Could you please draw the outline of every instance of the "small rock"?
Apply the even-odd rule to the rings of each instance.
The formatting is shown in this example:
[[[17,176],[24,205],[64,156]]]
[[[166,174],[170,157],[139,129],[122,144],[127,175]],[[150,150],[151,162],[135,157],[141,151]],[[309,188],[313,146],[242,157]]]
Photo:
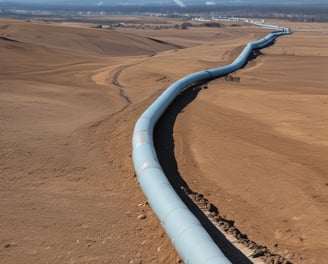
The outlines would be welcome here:
[[[14,247],[18,245],[14,242],[10,242],[10,243],[5,244],[4,247],[7,248]]]
[[[251,249],[254,249],[256,247],[256,243],[252,241],[251,240],[248,247]]]
[[[235,229],[234,227],[230,227],[229,229],[228,227],[227,233],[232,234],[234,234],[232,233],[236,230]]]
[[[195,195],[196,197],[195,196],[197,202],[198,201],[202,198],[203,198],[203,195],[201,194],[197,194]]]
[[[215,211],[211,211],[213,212],[210,212],[210,214],[213,218],[217,216],[218,214],[219,213]]]
[[[203,198],[202,197],[199,201],[200,205],[201,204],[207,205],[208,201],[207,199]]]
[[[255,250],[255,251],[251,256],[251,257],[256,258],[260,257],[265,255],[265,252],[261,250]]]
[[[221,220],[218,220],[219,226],[222,226],[220,227],[224,226],[225,222]]]
[[[138,217],[139,220],[145,219],[148,217],[144,214],[140,214]]]
[[[249,243],[249,240],[247,239],[243,239],[242,244],[247,247]]]

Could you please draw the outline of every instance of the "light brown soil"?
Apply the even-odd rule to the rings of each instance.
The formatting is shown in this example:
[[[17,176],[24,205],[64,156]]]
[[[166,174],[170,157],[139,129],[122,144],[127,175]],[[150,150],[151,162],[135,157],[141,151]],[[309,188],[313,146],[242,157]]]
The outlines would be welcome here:
[[[119,31],[91,29],[67,25],[54,25],[0,20],[0,209],[0,263],[142,263],[174,263],[179,259],[152,212],[137,184],[131,160],[131,137],[134,123],[143,110],[172,82],[191,72],[226,64],[231,61],[245,43],[264,35],[265,30],[254,28],[191,29],[186,31],[176,30],[154,31]],[[221,80],[211,82],[208,90],[202,90],[196,98],[177,119],[174,136],[176,156],[181,174],[191,189],[202,193],[229,218],[235,220],[238,228],[255,240],[298,263],[325,263],[324,255],[327,250],[327,167],[326,106],[325,74],[327,46],[317,44],[322,35],[295,34],[278,40],[276,45],[265,50],[266,55],[258,58],[237,74],[242,79],[240,84],[225,83]],[[200,42],[200,34],[209,36]],[[153,41],[148,37],[159,39],[164,42]],[[143,213],[147,219],[137,219]],[[308,69],[306,62],[311,62],[312,66]],[[178,50],[177,45],[188,48]]]
[[[217,206],[221,214],[234,221],[240,231],[259,244],[266,245],[273,251],[284,256],[294,263],[327,263],[328,235],[328,198],[327,194],[328,152],[327,144],[328,112],[327,68],[328,36],[324,35],[298,33],[287,37],[280,38],[275,45],[262,51],[264,54],[251,62],[243,69],[232,75],[241,77],[240,83],[226,82],[222,79],[209,83],[209,89],[201,91],[196,99],[178,117],[175,130],[176,156],[180,174],[187,182],[192,190],[203,193],[210,202]]]
[[[0,209],[0,263],[133,263],[147,263],[174,262],[177,257],[153,213],[148,207],[145,199],[136,182],[131,160],[131,132],[136,119],[141,113],[141,107],[135,107],[123,112],[127,105],[126,100],[120,96],[119,90],[111,82],[114,74],[121,65],[134,63],[164,49],[171,49],[170,45],[163,45],[138,37],[110,31],[100,31],[82,28],[76,29],[65,27],[8,21],[0,21],[0,46],[1,59],[0,84]],[[138,219],[139,214],[144,214],[148,217],[142,221]]]

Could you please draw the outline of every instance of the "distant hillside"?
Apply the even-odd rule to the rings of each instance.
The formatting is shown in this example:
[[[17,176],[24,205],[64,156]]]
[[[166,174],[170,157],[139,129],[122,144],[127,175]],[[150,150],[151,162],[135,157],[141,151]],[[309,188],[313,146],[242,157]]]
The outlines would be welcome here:
[[[85,14],[96,17],[115,14],[134,14],[148,15],[154,13],[171,17],[177,17],[181,16],[185,19],[187,13],[190,16],[206,16],[210,14],[217,16],[230,16],[266,19],[270,18],[285,19],[293,21],[314,22],[328,22],[328,4],[327,0],[291,0],[287,1],[279,0],[268,1],[256,0],[172,0],[165,1],[157,0],[126,0],[122,1],[110,0],[56,0],[58,1],[50,0],[0,0],[0,16],[21,19],[30,19],[34,18],[43,19],[51,19],[54,17],[68,19],[74,15],[77,23],[85,20]],[[77,17],[82,16],[82,18]]]
[[[128,0],[124,1],[108,0],[67,0],[69,1],[61,0],[56,1],[52,0],[0,0],[0,3],[17,3],[26,4],[31,3],[38,4],[51,5],[56,4],[56,5],[60,4],[81,6],[85,5],[90,6],[106,6],[110,5],[114,6],[121,5],[134,5],[138,6],[143,5],[186,5],[184,6],[193,5],[232,5],[255,4],[260,4],[264,5],[279,4],[287,5],[294,4],[328,4],[326,0],[291,0],[287,1],[283,0],[264,1],[260,0],[174,0],[165,1],[153,0]]]

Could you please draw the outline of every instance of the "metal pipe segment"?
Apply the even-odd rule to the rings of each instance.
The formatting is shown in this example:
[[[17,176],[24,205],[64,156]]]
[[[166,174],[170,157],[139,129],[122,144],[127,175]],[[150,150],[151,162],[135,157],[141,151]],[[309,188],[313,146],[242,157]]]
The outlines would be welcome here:
[[[163,227],[183,261],[192,264],[225,264],[232,263],[226,257],[201,224],[194,214],[192,214],[177,194],[169,182],[162,169],[157,156],[153,143],[153,130],[156,123],[163,113],[175,98],[183,91],[195,84],[214,79],[234,71],[244,66],[247,61],[249,56],[253,49],[262,48],[270,43],[277,37],[281,35],[289,34],[289,29],[268,25],[272,28],[280,31],[268,34],[266,37],[254,42],[248,43],[244,49],[236,59],[229,65],[204,71],[193,73],[179,80],[166,89],[145,111],[138,120],[135,126],[133,136],[133,161],[139,183],[152,209],[160,220]]]

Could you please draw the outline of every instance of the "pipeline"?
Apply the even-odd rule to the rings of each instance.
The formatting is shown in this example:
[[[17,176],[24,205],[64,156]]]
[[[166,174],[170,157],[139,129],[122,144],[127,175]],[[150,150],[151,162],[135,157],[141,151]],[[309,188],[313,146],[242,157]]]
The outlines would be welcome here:
[[[226,264],[231,263],[212,239],[196,217],[191,213],[170,184],[161,167],[153,144],[153,130],[156,123],[161,116],[174,99],[183,91],[187,89],[194,84],[214,79],[234,71],[244,66],[252,50],[261,48],[269,44],[277,37],[281,35],[290,34],[288,29],[274,26],[274,30],[280,30],[269,34],[265,37],[255,42],[248,43],[238,57],[229,65],[204,71],[197,72],[189,75],[177,81],[167,88],[145,111],[137,121],[134,130],[132,142],[133,152],[133,161],[139,184],[147,198],[149,204],[159,219],[165,231],[171,240],[178,253],[185,263],[196,264]]]

